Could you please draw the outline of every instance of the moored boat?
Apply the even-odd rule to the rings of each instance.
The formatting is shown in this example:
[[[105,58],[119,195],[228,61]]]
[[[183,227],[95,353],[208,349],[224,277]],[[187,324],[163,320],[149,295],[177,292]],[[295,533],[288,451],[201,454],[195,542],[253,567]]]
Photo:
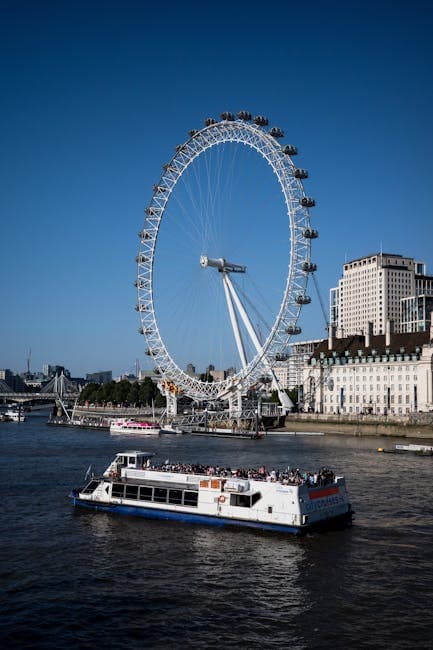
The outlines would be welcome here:
[[[153,464],[153,453],[139,451],[127,451],[117,454],[101,477],[94,477],[83,487],[72,491],[70,496],[74,505],[109,512],[141,516],[149,518],[182,520],[196,523],[239,526],[299,534],[334,524],[350,522],[352,513],[344,478],[324,468],[314,474],[287,470],[281,472],[273,470],[268,474],[263,466],[258,470],[246,470],[166,462],[160,466]]]
[[[133,419],[125,418],[113,419],[110,424],[110,433],[129,433],[143,435],[159,435],[161,427],[157,422],[143,421],[137,421]]]
[[[22,411],[21,411],[17,409],[10,409],[6,411],[5,416],[6,416],[8,420],[15,422],[24,422],[26,418],[25,417]]]
[[[396,450],[402,452],[410,452],[422,455],[433,455],[433,446],[416,444],[407,444],[409,445],[397,444],[395,446]]]
[[[377,451],[385,453],[394,453],[398,454],[413,453],[417,455],[426,456],[433,456],[433,446],[416,444],[411,443],[406,445],[402,444],[396,444],[394,448],[390,449],[379,447]]]
[[[161,427],[160,432],[162,434],[167,434],[176,435],[183,434],[184,432],[181,428],[173,426],[172,424],[168,424]]]

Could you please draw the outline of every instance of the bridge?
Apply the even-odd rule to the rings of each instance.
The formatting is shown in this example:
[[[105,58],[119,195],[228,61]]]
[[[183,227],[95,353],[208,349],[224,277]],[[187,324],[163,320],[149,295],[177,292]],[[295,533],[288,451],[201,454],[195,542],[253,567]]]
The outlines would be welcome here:
[[[8,384],[0,379],[0,400],[22,404],[29,402],[39,401],[50,402],[60,402],[61,405],[67,417],[69,418],[64,402],[72,400],[74,401],[78,399],[79,393],[74,383],[62,374],[60,376],[56,375],[44,387],[42,392],[14,392]]]

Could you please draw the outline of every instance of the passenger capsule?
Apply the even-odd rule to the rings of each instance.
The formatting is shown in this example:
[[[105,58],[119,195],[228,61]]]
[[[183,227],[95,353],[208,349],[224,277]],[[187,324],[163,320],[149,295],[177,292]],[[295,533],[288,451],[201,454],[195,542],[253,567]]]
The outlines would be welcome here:
[[[286,328],[286,333],[290,335],[296,335],[300,334],[302,330],[301,329],[299,326],[292,324]]]
[[[221,119],[227,121],[234,121],[235,118],[234,117],[233,113],[229,112],[223,112],[221,115]]]
[[[162,185],[154,185],[153,188],[153,192],[156,193],[164,193],[168,191],[168,188]]]
[[[163,169],[165,172],[170,171],[175,171],[175,167],[170,163],[168,163],[163,165]]]
[[[270,135],[275,138],[280,138],[284,137],[284,132],[278,127],[272,127],[269,132]]]
[[[142,253],[141,253],[136,257],[136,261],[138,264],[142,264],[147,262],[149,258]]]
[[[195,136],[198,132],[198,130],[193,129],[188,132],[190,137],[191,137]]]
[[[300,203],[303,207],[310,208],[314,207],[316,204],[315,200],[313,198],[309,197],[302,197],[300,201]]]
[[[304,238],[309,239],[313,239],[317,238],[319,234],[317,230],[309,228],[305,228],[307,229],[304,229],[303,234]]]
[[[146,305],[142,303],[138,303],[135,308],[136,311],[141,312],[149,311],[149,307]]]
[[[275,356],[275,360],[278,361],[285,361],[288,359],[288,355],[286,354],[281,353],[277,353]]]
[[[285,145],[282,150],[285,155],[293,156],[298,154],[298,148],[293,145]]]
[[[151,206],[145,209],[145,213],[150,216],[153,216],[157,214],[157,212],[155,208]]]
[[[314,263],[308,261],[304,261],[301,266],[302,270],[307,273],[316,271],[317,269],[317,265]]]
[[[151,238],[150,234],[145,230],[143,230],[138,233],[138,235],[139,239],[143,241],[143,240],[147,240]]]
[[[204,123],[206,127],[218,123],[216,122],[218,121],[213,118],[211,118],[209,117],[205,119]]]
[[[295,300],[297,304],[302,305],[310,304],[311,303],[311,299],[308,295],[300,294],[296,297],[296,299]]]
[[[294,177],[300,179],[304,179],[308,178],[308,172],[306,169],[296,168],[293,173]]]
[[[246,121],[250,121],[252,118],[251,113],[247,111],[240,111],[237,113],[237,117],[241,120]]]
[[[259,126],[267,126],[269,122],[267,118],[263,116],[259,115],[254,117],[254,123]]]
[[[149,356],[154,356],[156,353],[157,352],[150,348],[147,348],[145,352],[146,355]]]

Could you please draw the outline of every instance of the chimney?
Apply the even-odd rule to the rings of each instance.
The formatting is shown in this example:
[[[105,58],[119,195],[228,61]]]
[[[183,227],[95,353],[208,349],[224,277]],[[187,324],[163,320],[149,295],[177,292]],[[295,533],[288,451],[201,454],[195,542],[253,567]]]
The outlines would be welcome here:
[[[329,325],[328,330],[328,349],[330,352],[333,348],[333,340],[335,337],[335,331],[336,329],[334,325]]]
[[[371,338],[373,334],[373,323],[374,322],[370,321],[367,324],[367,328],[365,336],[365,347],[368,348],[371,346]]]
[[[385,347],[389,347],[391,343],[391,336],[394,332],[394,321],[392,320],[388,320],[386,321],[385,340]]]

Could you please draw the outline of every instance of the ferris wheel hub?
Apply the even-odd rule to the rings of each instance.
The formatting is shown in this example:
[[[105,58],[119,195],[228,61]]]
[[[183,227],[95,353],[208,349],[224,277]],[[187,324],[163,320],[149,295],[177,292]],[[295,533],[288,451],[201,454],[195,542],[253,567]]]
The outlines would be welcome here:
[[[217,268],[221,272],[229,272],[246,273],[246,266],[235,264],[229,262],[223,258],[210,258],[203,254],[200,258],[200,265],[204,268],[210,267]]]

